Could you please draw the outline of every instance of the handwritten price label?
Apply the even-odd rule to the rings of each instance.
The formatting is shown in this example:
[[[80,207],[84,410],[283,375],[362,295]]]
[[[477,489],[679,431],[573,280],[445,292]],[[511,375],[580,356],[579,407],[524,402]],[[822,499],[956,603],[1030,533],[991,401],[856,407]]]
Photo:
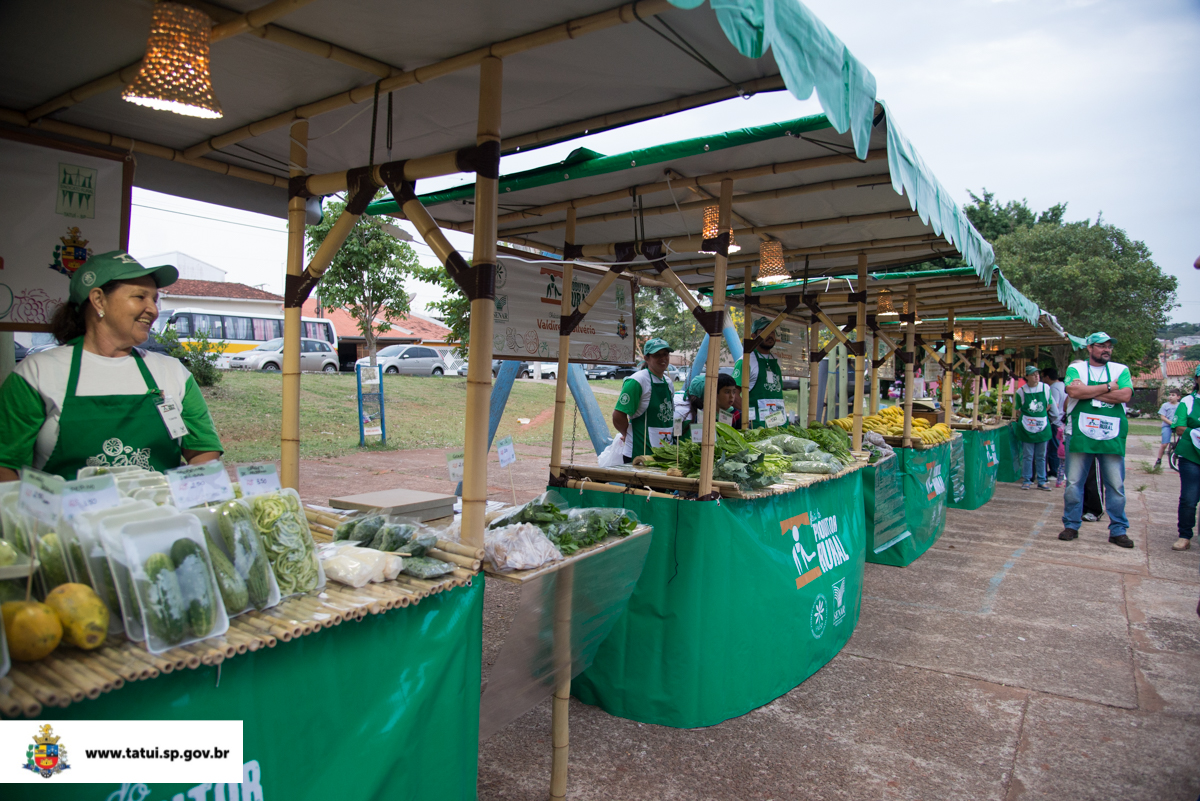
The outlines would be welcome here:
[[[507,467],[515,463],[516,457],[514,444],[511,436],[507,436],[497,442],[497,451],[501,468]]]
[[[451,481],[456,483],[462,481],[464,470],[464,451],[451,452],[447,454],[447,465],[449,476]]]
[[[171,493],[177,508],[187,509],[197,506],[226,501],[235,498],[232,485],[222,463],[218,461],[196,466],[180,467],[166,472]]]
[[[101,475],[67,482],[63,490],[61,504],[61,515],[63,519],[70,521],[81,514],[114,507],[119,504],[120,497],[113,475]]]
[[[26,468],[21,470],[18,508],[45,525],[53,527],[57,525],[61,511],[61,493],[65,483],[61,478],[32,469]]]
[[[766,417],[765,421],[766,427],[780,427],[786,424],[786,414],[782,411],[777,411]]]
[[[264,464],[242,465],[237,467],[238,480],[241,487],[243,496],[248,498],[267,493],[276,492],[282,488],[274,463]]]

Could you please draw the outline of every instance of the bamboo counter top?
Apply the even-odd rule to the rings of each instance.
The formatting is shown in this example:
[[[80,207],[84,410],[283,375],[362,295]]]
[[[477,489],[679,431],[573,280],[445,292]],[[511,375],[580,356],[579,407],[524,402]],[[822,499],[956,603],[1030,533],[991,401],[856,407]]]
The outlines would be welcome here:
[[[992,431],[1007,427],[1011,421],[1007,420],[1003,420],[995,423],[989,423],[979,422],[974,424],[966,423],[951,423],[950,426],[954,431],[965,431],[969,430],[976,431]]]
[[[436,580],[424,580],[402,575],[395,580],[354,588],[330,580],[322,590],[289,597],[273,608],[248,612],[232,618],[226,634],[157,654],[150,653],[142,643],[111,636],[102,647],[88,651],[62,646],[40,662],[14,662],[7,677],[0,678],[0,717],[38,717],[46,707],[64,707],[120,689],[126,682],[152,680],[172,671],[219,665],[224,661],[347,622],[420,603],[424,598],[469,584],[479,570],[483,550],[440,539],[429,555],[456,564],[455,571]],[[306,508],[315,542],[331,541],[332,531],[311,518],[315,515],[333,516]]]

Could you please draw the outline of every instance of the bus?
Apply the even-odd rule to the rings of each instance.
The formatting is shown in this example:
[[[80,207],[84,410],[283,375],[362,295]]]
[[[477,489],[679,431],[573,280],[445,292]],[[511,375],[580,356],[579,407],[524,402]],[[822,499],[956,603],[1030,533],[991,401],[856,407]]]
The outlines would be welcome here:
[[[223,343],[226,347],[217,362],[218,367],[227,370],[229,355],[249,350],[267,341],[283,336],[283,315],[238,315],[190,307],[162,310],[152,329],[157,335],[171,325],[181,342],[189,342],[195,333],[206,332],[211,344]],[[327,342],[337,352],[338,340],[331,320],[323,318],[301,317],[301,337]]]

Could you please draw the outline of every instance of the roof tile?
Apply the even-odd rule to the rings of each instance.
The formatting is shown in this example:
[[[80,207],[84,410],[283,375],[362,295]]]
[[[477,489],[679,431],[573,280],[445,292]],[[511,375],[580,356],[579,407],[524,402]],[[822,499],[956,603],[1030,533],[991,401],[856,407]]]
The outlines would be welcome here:
[[[162,290],[164,296],[211,297],[282,302],[282,297],[241,283],[180,279]]]

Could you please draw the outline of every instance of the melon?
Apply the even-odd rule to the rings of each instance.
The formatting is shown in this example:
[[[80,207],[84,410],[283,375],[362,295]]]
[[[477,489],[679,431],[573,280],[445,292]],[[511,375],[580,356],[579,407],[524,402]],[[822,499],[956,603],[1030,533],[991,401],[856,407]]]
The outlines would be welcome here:
[[[65,583],[54,588],[45,598],[45,602],[57,615],[62,625],[62,639],[69,645],[86,650],[94,649],[103,644],[107,635],[109,619],[109,610],[91,587],[78,583]]]
[[[34,601],[11,601],[0,605],[0,616],[3,620],[10,656],[14,660],[27,662],[40,660],[51,653],[62,639],[63,629],[58,616],[50,606]]]

